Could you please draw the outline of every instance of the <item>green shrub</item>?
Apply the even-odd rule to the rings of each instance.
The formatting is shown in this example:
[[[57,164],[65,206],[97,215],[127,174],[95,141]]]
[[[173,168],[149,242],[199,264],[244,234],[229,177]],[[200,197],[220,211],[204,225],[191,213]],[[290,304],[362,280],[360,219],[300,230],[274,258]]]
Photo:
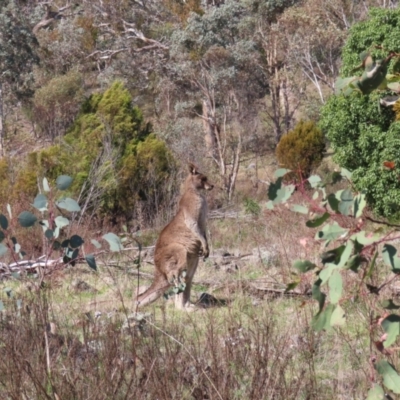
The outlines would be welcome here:
[[[176,165],[171,154],[164,143],[151,133],[151,125],[145,123],[140,109],[133,106],[131,96],[121,82],[116,82],[102,94],[94,94],[84,102],[78,116],[61,143],[30,155],[28,169],[38,171],[43,176],[53,179],[64,173],[75,177],[71,190],[76,197],[82,191],[81,201],[88,201],[90,207],[96,209],[98,214],[110,216],[114,220],[120,216],[130,219],[135,216],[137,201],[141,201],[141,207],[145,206],[148,215],[154,217],[159,207],[172,196],[174,196],[177,189],[177,184],[171,184]]]
[[[341,166],[352,172],[352,180],[355,188],[365,193],[368,204],[372,207],[375,213],[390,218],[400,218],[398,207],[400,196],[399,170],[400,162],[400,134],[399,113],[400,108],[397,103],[394,108],[380,106],[380,99],[394,92],[380,90],[364,96],[360,93],[354,93],[350,96],[331,96],[321,110],[321,116],[319,125],[329,140],[334,151],[334,160]],[[400,9],[384,9],[372,8],[369,12],[369,18],[353,25],[350,30],[348,38],[342,52],[342,65],[341,72],[343,76],[350,76],[354,74],[354,68],[360,64],[359,53],[369,51],[375,60],[386,58],[389,51],[400,52]],[[389,73],[393,74],[399,72],[399,61],[395,56],[391,61],[389,67]],[[393,164],[393,168],[385,167]]]
[[[278,161],[281,166],[301,173],[305,176],[309,175],[311,171],[319,166],[322,160],[325,149],[325,143],[324,136],[319,128],[311,121],[300,121],[293,130],[289,132],[281,138],[276,150],[276,156]]]
[[[64,134],[73,121],[78,111],[83,98],[83,79],[80,73],[75,71],[71,71],[64,75],[55,77],[42,87],[36,91],[34,96],[32,117],[40,133],[48,136],[53,139]]]

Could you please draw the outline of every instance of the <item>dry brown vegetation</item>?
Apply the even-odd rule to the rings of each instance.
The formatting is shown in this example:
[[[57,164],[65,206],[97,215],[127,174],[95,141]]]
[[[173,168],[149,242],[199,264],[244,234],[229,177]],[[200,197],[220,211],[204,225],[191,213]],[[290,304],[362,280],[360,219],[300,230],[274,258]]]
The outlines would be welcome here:
[[[198,301],[202,292],[211,295],[211,302],[200,301],[194,312],[180,312],[163,299],[144,309],[144,314],[135,314],[133,295],[137,285],[147,284],[152,274],[152,245],[156,235],[147,234],[147,247],[142,250],[142,264],[138,267],[133,264],[135,253],[99,259],[99,270],[96,274],[85,265],[77,265],[49,275],[39,289],[35,277],[1,281],[2,310],[0,314],[1,320],[0,394],[2,398],[18,399],[22,398],[171,399],[344,399],[363,398],[367,393],[373,368],[369,360],[371,352],[368,342],[376,333],[368,331],[369,310],[359,302],[346,301],[349,310],[347,327],[316,333],[309,324],[317,306],[310,296],[313,273],[304,275],[294,294],[284,294],[284,288],[294,279],[292,261],[299,258],[316,259],[320,248],[313,239],[314,231],[304,226],[305,218],[299,217],[284,207],[274,212],[264,210],[260,200],[261,212],[253,215],[245,205],[230,211],[212,212],[209,224],[210,236],[213,247],[210,259],[200,265],[194,280],[192,300]],[[253,190],[249,181],[243,180],[239,189],[245,193]],[[264,174],[269,177],[269,167],[265,167]],[[261,186],[259,197],[266,189]],[[371,294],[364,293],[366,302]]]

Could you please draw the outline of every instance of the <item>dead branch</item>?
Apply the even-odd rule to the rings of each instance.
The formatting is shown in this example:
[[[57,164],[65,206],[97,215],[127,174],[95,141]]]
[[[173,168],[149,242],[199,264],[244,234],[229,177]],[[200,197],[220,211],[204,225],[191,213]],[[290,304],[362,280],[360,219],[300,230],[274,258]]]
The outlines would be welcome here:
[[[46,13],[40,22],[37,23],[34,27],[32,31],[35,36],[39,30],[43,28],[47,28],[49,26],[56,20],[61,19],[65,15],[62,13],[73,5],[69,5],[59,8],[58,11],[52,11],[49,5],[47,5],[47,9]]]

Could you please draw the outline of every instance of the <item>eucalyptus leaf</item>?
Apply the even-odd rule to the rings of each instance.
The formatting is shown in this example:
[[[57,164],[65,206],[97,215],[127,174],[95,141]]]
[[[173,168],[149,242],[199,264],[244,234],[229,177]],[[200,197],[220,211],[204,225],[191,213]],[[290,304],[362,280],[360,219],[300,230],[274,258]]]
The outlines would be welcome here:
[[[328,304],[325,309],[314,316],[312,320],[311,325],[314,331],[319,332],[323,330],[329,330],[331,327],[331,320],[335,307],[333,304]]]
[[[309,182],[312,188],[315,188],[319,186],[321,182],[321,178],[317,175],[312,175],[307,179]]]
[[[330,323],[331,326],[342,326],[345,324],[346,320],[345,313],[344,311],[338,303],[332,313]]]
[[[42,183],[43,181],[43,190],[46,192],[50,192],[50,187],[48,181],[46,177],[44,177]]]
[[[400,273],[400,259],[397,253],[397,249],[393,246],[389,244],[385,244],[383,247],[382,255],[385,263],[393,269],[391,270],[395,273]]]
[[[63,191],[68,189],[71,185],[73,180],[74,179],[69,176],[65,175],[60,175],[56,180],[56,185],[58,189]]]
[[[57,216],[54,221],[55,221],[56,226],[60,228],[61,230],[64,227],[69,225],[69,220],[66,218],[62,216]]]
[[[328,202],[333,211],[335,211],[337,214],[339,211],[339,200],[336,198],[335,194],[332,193],[327,196],[327,198]]]
[[[348,170],[344,168],[341,168],[341,175],[350,181],[351,181],[352,175],[352,173]]]
[[[393,366],[389,362],[385,360],[381,360],[374,365],[379,374],[383,377],[384,385],[395,394],[400,394],[400,377]]]
[[[10,204],[7,204],[7,211],[10,218],[11,220],[12,216],[11,208]],[[2,226],[1,223],[1,216],[0,219],[0,226]],[[7,228],[2,228],[5,229]]]
[[[319,226],[321,225],[329,219],[330,215],[330,214],[326,212],[321,216],[319,216],[313,219],[306,222],[306,226],[310,228],[314,228]]]
[[[44,234],[45,234],[45,237],[49,240],[53,239],[54,235],[54,234],[53,230],[49,229],[47,229]]]
[[[27,211],[23,211],[18,217],[18,220],[21,226],[24,227],[30,227],[34,225],[37,220],[37,217],[33,214]]]
[[[289,169],[281,168],[277,170],[276,170],[274,174],[275,179],[276,178],[280,178],[287,174],[288,172],[292,172]]]
[[[329,290],[329,297],[332,304],[337,304],[340,299],[342,295],[343,283],[341,275],[339,271],[335,269],[330,277],[328,282]]]
[[[358,194],[354,199],[353,212],[353,216],[356,218],[358,218],[362,216],[363,211],[367,204],[364,192],[360,194]]]
[[[123,248],[121,241],[119,237],[113,233],[108,233],[102,236],[102,238],[108,242],[110,247],[110,250],[114,252],[117,252],[122,250]]]
[[[384,347],[386,348],[393,344],[396,340],[398,335],[400,335],[400,316],[393,314],[391,314],[383,320],[381,324],[387,335],[386,339],[383,343]]]
[[[48,201],[46,196],[42,194],[38,194],[35,198],[34,201],[33,206],[40,211],[42,211],[42,212],[47,210],[47,207]]]
[[[350,189],[346,189],[342,191],[340,195],[340,199],[338,207],[338,211],[343,215],[347,216],[351,214],[351,212],[353,205],[353,195]]]
[[[80,247],[84,242],[84,240],[78,235],[72,235],[69,241],[69,246],[75,249],[76,248]]]
[[[79,205],[74,199],[68,198],[63,198],[56,203],[58,207],[66,210],[70,212],[79,212],[81,209]]]
[[[396,310],[400,309],[400,306],[396,305],[393,301],[393,299],[388,299],[381,302],[382,309],[383,308],[389,310]]]
[[[320,290],[320,286],[322,282],[321,279],[319,279],[313,284],[312,289],[312,297],[313,299],[318,301],[319,306],[319,310],[320,312],[323,308],[325,303],[326,295]]]
[[[96,271],[97,271],[97,267],[94,255],[93,254],[90,254],[86,255],[85,259],[88,264],[90,268]]]
[[[337,222],[333,222],[335,223],[329,224],[324,226],[321,231],[317,232],[316,237],[316,239],[323,239],[327,241],[326,245],[331,241],[336,239],[340,237],[344,237],[347,234],[348,230],[339,226]]]
[[[324,269],[319,273],[319,277],[321,280],[321,285],[326,283],[330,278],[332,274],[335,270],[339,268],[338,265],[329,263],[327,264],[326,264]]]
[[[387,400],[387,398],[384,391],[382,387],[377,384],[376,384],[369,390],[368,395],[366,400]]]
[[[354,246],[353,242],[349,240],[350,241],[347,241],[345,248],[340,258],[340,261],[338,265],[341,268],[345,266],[345,265],[348,261],[353,251],[354,247]]]
[[[0,214],[0,225],[3,230],[7,230],[8,226],[8,221],[6,217],[2,214]]]

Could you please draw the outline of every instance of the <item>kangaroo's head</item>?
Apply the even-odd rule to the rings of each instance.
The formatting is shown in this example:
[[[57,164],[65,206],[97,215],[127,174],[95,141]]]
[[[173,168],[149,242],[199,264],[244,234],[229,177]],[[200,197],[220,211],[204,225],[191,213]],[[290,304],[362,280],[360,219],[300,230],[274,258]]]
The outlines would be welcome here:
[[[206,176],[199,172],[197,167],[193,164],[189,162],[189,170],[190,174],[189,175],[188,180],[193,187],[198,190],[204,189],[205,190],[212,190],[214,186],[214,185],[209,182],[207,176]]]

